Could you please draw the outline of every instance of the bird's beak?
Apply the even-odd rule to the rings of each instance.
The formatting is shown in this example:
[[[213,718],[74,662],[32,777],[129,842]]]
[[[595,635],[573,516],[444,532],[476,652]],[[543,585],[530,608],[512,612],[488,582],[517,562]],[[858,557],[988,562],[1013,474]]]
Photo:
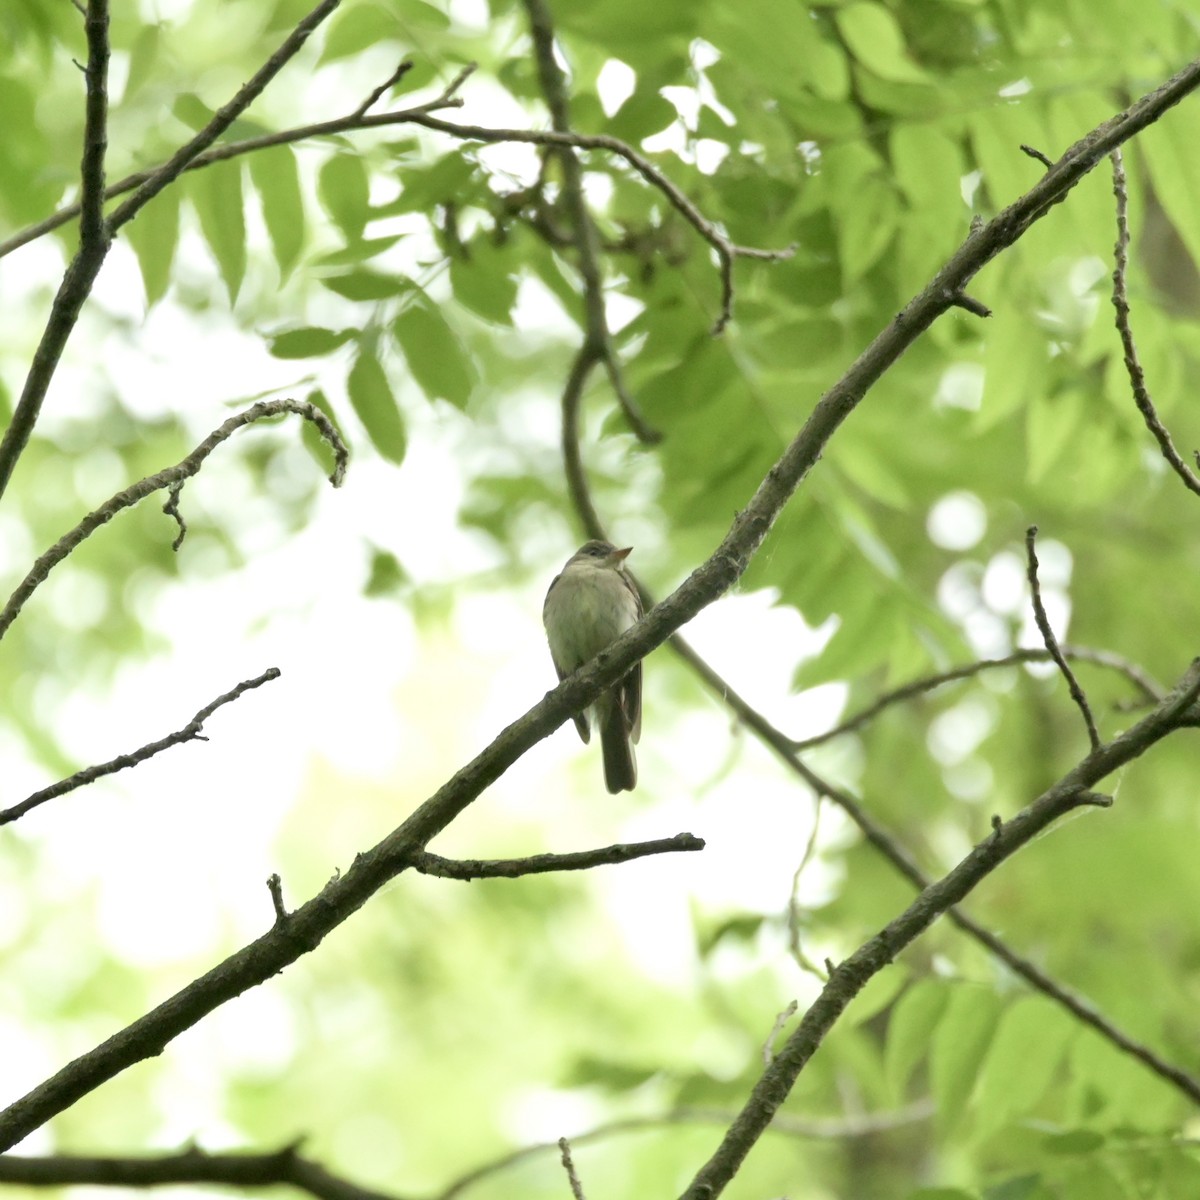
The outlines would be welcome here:
[[[615,566],[621,565],[626,558],[632,551],[633,547],[627,547],[622,549],[615,549],[608,557],[608,562]]]

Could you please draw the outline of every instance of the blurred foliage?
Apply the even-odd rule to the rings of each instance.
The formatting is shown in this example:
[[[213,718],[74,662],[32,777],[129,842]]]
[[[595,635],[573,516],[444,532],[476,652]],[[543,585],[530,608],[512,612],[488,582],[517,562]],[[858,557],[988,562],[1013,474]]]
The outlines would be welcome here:
[[[1052,157],[1197,52],[1197,0],[872,0],[812,5],[796,0],[553,0],[579,131],[629,139],[740,244],[799,248],[789,262],[738,262],[735,322],[714,340],[721,285],[710,252],[662,196],[617,157],[588,152],[585,165],[628,384],[662,444],[636,445],[598,372],[586,397],[588,457],[597,504],[613,529],[636,528],[646,582],[662,592],[708,553],[819,397],[964,237],[1038,179],[1023,142]],[[792,665],[797,689],[843,681],[852,711],[889,685],[1014,646],[1028,614],[999,587],[1031,522],[1058,548],[1048,585],[1076,641],[1118,651],[1170,682],[1193,654],[1200,549],[1183,492],[1158,459],[1130,398],[1106,293],[1114,224],[1110,183],[1099,169],[974,283],[990,320],[954,310],[909,351],[854,414],[770,535],[744,581],[833,632],[820,653]],[[421,413],[452,408],[464,421],[462,522],[484,532],[516,576],[545,571],[525,532],[572,525],[549,409],[527,401],[559,390],[582,317],[558,167],[410,126],[384,126],[275,147],[187,175],[128,228],[149,311],[172,305],[202,330],[218,309],[289,369],[362,451],[400,465],[420,455]],[[697,914],[694,989],[674,991],[647,979],[569,881],[412,882],[277,982],[290,1003],[297,1048],[284,1065],[224,1080],[225,1120],[251,1146],[319,1130],[308,1150],[354,1180],[405,1195],[427,1194],[514,1143],[508,1107],[535,1086],[614,1115],[739,1107],[760,1068],[762,1043],[787,993],[787,928],[780,912]],[[940,925],[917,944],[870,1006],[865,996],[808,1066],[782,1115],[849,1117],[931,1099],[935,1116],[841,1139],[767,1137],[728,1196],[1018,1198],[1179,1197],[1200,1193],[1200,1160],[1182,1135],[1195,1118],[1179,1095]],[[1125,772],[1116,807],[1033,844],[971,898],[979,918],[1171,1060],[1195,1071],[1200,943],[1192,746],[1177,738]],[[1057,677],[1012,668],[890,709],[845,747],[816,753],[935,874],[1074,763],[1086,743]],[[404,56],[416,65],[374,111],[428,101],[469,61],[480,65],[461,94],[484,98],[505,124],[546,127],[520,4],[348,0],[228,141],[351,112]],[[154,648],[138,615],[144,596],[177,576],[170,521],[149,503],[91,541],[61,571],[75,608],[33,603],[5,643],[3,716],[46,765],[67,772],[45,698]],[[110,180],[157,163],[230,96],[309,6],[296,0],[115,8]],[[95,347],[132,333],[125,318],[98,305],[81,358],[94,390],[80,412],[46,416],[5,499],[6,582],[110,491],[178,459],[211,424],[165,396],[153,418],[123,402],[120,376]],[[1129,283],[1141,356],[1159,408],[1181,448],[1197,445],[1200,212],[1194,98],[1128,147],[1135,257]],[[42,219],[74,196],[84,35],[74,7],[20,0],[0,11],[0,236]],[[159,993],[104,956],[84,957],[61,992],[40,993],[38,941],[63,913],[53,905],[4,951],[11,1005],[64,1028],[73,1053]],[[821,843],[831,894],[801,914],[804,940],[836,958],[876,931],[910,896],[870,847],[844,832]],[[680,1120],[579,1148],[575,1158],[591,1196],[674,1195],[713,1147],[717,1128]],[[125,1076],[56,1126],[58,1142],[79,1152],[130,1152],[150,1122],[145,1090]],[[561,1196],[565,1182],[549,1155],[529,1158],[469,1189],[471,1198]],[[45,275],[0,350],[0,402],[17,393],[53,277]],[[420,606],[422,587],[393,552],[363,539],[365,591]],[[1130,689],[1111,673],[1080,667],[1106,735],[1120,728]],[[189,536],[218,572],[244,555],[234,533],[197,513]],[[271,482],[276,444],[251,434],[232,454],[258,486]],[[13,887],[31,886],[36,867],[18,840],[1,844]],[[285,523],[302,524],[317,479],[287,495]],[[289,861],[318,875],[328,861],[297,835]],[[69,251],[70,223],[49,237]]]

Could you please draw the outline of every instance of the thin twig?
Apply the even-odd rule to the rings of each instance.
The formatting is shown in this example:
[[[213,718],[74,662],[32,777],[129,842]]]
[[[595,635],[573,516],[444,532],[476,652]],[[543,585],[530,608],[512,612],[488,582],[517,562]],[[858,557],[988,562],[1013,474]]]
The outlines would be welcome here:
[[[411,866],[422,874],[463,881],[491,878],[512,879],[534,874],[590,869],[598,866],[618,864],[649,856],[667,853],[700,851],[705,848],[705,841],[689,833],[681,833],[672,837],[628,844],[617,844],[592,850],[567,853],[544,853],[516,859],[488,860],[454,860],[424,851],[412,855]]]
[[[413,69],[414,63],[410,60],[403,60],[385,81],[372,90],[355,111],[353,115],[360,118],[382,97],[384,93],[401,81],[405,75]]]
[[[573,1200],[586,1200],[582,1186],[575,1169],[568,1140],[565,1136],[558,1140],[558,1146],[563,1167],[567,1174],[572,1194]]]
[[[527,751],[607,690],[635,664],[737,583],[781,511],[842,424],[882,376],[949,306],[947,291],[963,290],[977,273],[1070,192],[1108,152],[1150,124],[1200,84],[1200,61],[1193,63],[1073,146],[1031,189],[963,243],[931,280],[890,322],[822,398],[708,560],[699,565],[676,590],[610,646],[607,653],[568,677],[504,730],[374,847],[358,855],[348,870],[291,913],[288,921],[238,950],[134,1022],[69,1063],[0,1112],[0,1154],[130,1066],[162,1052],[164,1046],[226,1002],[269,979],[310,951],[409,865],[412,856],[449,825]],[[831,997],[854,992],[889,957],[1016,849],[1074,806],[1072,797],[1141,754],[1176,728],[1200,688],[1200,670],[1193,679],[1097,755],[1092,755],[1005,827],[1003,835],[960,865],[878,940],[839,966],[827,990]],[[764,1086],[775,1101],[765,1108],[761,1089],[755,1093],[752,1119],[739,1118],[716,1162],[706,1167],[690,1189],[690,1200],[718,1196],[791,1087],[800,1068],[845,1005],[818,1001],[777,1059]]]
[[[1043,152],[1036,148],[1028,144],[1022,143],[1019,147],[1022,152],[1039,162],[1048,170],[1053,168],[1054,164],[1052,160]]]
[[[1147,427],[1157,442],[1163,457],[1188,489],[1200,495],[1200,479],[1188,466],[1176,450],[1169,432],[1161,421],[1149,392],[1131,328],[1126,279],[1128,264],[1129,231],[1127,182],[1120,149],[1116,148],[1110,154],[1116,210],[1117,238],[1114,248],[1113,292],[1112,296],[1116,325],[1122,345],[1124,362],[1129,376],[1135,402]]]
[[[798,1010],[798,1002],[794,999],[778,1013],[771,1029],[761,1049],[761,1055],[764,1066],[769,1065],[775,1055],[775,1042],[788,1023]]]
[[[344,478],[348,452],[336,429],[323,412],[310,402],[291,399],[278,399],[260,402],[228,419],[178,464],[146,477],[115,495],[91,513],[36,560],[26,577],[11,595],[0,615],[0,639],[6,633],[26,602],[55,566],[59,564],[89,536],[119,513],[159,490],[173,488],[198,473],[208,456],[237,430],[254,422],[286,413],[297,414],[312,423],[334,452],[335,467],[328,479],[337,488]]]
[[[1046,648],[1066,680],[1071,697],[1083,716],[1093,753],[1101,749],[1101,741],[1094,717],[1087,700],[1059,645],[1052,629],[1043,603],[1038,575],[1038,561],[1035,548],[1037,525],[1031,525],[1026,532],[1027,572],[1035,618]]]
[[[288,913],[283,898],[281,876],[277,873],[273,873],[268,877],[267,885],[272,902],[276,925],[287,922]]]
[[[205,722],[217,709],[236,700],[245,693],[279,677],[281,672],[273,666],[257,677],[243,682],[219,696],[199,711],[182,729],[102,764],[87,767],[56,783],[33,794],[23,801],[6,809],[0,810],[0,826],[13,822],[34,808],[106,776],[137,765],[165,750],[190,740],[207,740],[202,733]]]
[[[805,750],[858,730],[889,707],[954,682],[970,678],[986,671],[1035,662],[1053,661],[1053,655],[1046,649],[1026,648],[999,658],[980,660],[964,666],[919,679],[882,694],[860,712],[822,733],[794,741],[792,745],[795,751]],[[1165,692],[1141,667],[1120,656],[1107,651],[1063,643],[1060,648],[1065,658],[1104,667],[1120,673],[1140,690],[1144,701],[1155,703],[1163,699]]]

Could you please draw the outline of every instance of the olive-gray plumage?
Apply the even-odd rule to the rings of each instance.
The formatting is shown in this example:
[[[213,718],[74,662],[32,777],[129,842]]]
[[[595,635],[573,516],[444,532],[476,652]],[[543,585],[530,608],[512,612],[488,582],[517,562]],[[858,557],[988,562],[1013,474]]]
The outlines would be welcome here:
[[[561,573],[552,581],[544,602],[543,619],[554,664],[560,681],[594,658],[639,619],[643,612],[637,590],[623,566],[630,549],[618,549],[608,542],[595,540],[586,543],[566,562]],[[642,672],[640,661],[612,688],[599,696],[589,709],[575,717],[576,728],[585,744],[590,740],[589,711],[599,729],[607,790],[613,794],[636,786],[636,763],[632,745],[640,737]]]

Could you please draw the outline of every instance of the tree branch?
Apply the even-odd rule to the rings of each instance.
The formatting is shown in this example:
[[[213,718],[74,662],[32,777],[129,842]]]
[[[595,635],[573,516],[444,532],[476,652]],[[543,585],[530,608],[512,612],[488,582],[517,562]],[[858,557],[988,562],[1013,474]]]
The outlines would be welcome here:
[[[134,766],[173,746],[192,740],[207,740],[202,733],[204,723],[218,708],[237,699],[243,694],[279,677],[281,672],[276,668],[271,668],[256,678],[241,683],[231,690],[222,694],[199,711],[184,728],[163,738],[145,745],[131,753],[123,754],[103,764],[87,767],[56,783],[33,794],[20,803],[0,811],[0,826],[13,822],[35,807],[91,783],[100,778]]]
[[[400,1200],[397,1196],[359,1187],[331,1173],[319,1164],[300,1155],[298,1142],[271,1153],[240,1152],[208,1153],[194,1146],[174,1154],[127,1157],[58,1155],[44,1157],[0,1155],[0,1183],[25,1185],[31,1187],[56,1187],[73,1184],[146,1188],[172,1184],[210,1184],[228,1187],[253,1188],[289,1185],[320,1200]]]
[[[1174,692],[1137,725],[1089,754],[1055,784],[1007,822],[996,821],[991,834],[944,877],[924,889],[901,915],[832,970],[828,983],[770,1065],[764,1070],[746,1103],[719,1146],[682,1195],[681,1200],[714,1200],[725,1189],[829,1030],[865,983],[895,959],[896,955],[1000,865],[1044,829],[1079,806],[1094,803],[1091,787],[1179,727],[1179,719],[1200,693],[1200,660],[1195,660]]]
[[[124,1069],[159,1052],[176,1036],[225,1002],[268,979],[309,951],[397,874],[517,759],[619,679],[638,661],[724,592],[740,577],[772,524],[838,428],[884,372],[951,304],[948,297],[964,290],[972,277],[1064,197],[1107,153],[1153,121],[1200,84],[1200,60],[1074,145],[1032,189],[968,238],[921,293],[898,314],[827,393],[734,522],[715,552],[672,594],[592,662],[561,683],[499,735],[394,830],[283,922],[235,953],[101,1045],[79,1057],[0,1113],[0,1152]],[[783,1095],[824,1031],[846,1005],[856,980],[865,979],[878,954],[885,957],[923,929],[938,911],[960,898],[959,887],[971,877],[973,859],[919,898],[919,905],[835,973],[827,992],[832,1000],[815,1004],[774,1064],[765,1091],[773,1096]],[[1071,806],[1079,790],[1144,750],[1176,707],[1165,704],[1080,767],[1052,791],[996,833],[977,854],[996,862]],[[742,1157],[758,1134],[763,1099],[757,1090],[750,1118],[740,1120],[730,1135]],[[724,1165],[700,1181],[723,1177]]]
[[[0,443],[0,493],[1,497],[35,427],[46,394],[66,344],[108,252],[113,233],[138,213],[145,203],[175,179],[193,158],[211,144],[249,105],[302,46],[316,27],[336,8],[340,0],[323,0],[289,35],[271,58],[201,132],[138,186],[137,190],[104,221],[101,216],[104,192],[103,162],[106,139],[108,37],[107,32],[107,0],[89,0],[87,27],[89,47],[87,120],[81,201],[81,240],[79,250],[64,274],[13,416]]]
[[[1021,649],[1000,658],[982,660],[916,680],[884,693],[859,712],[825,732],[792,742],[792,748],[797,751],[805,750],[855,731],[871,721],[887,708],[948,684],[970,678],[987,671],[1033,662],[1052,661],[1052,654],[1047,649]],[[1141,691],[1144,700],[1154,704],[1162,699],[1164,692],[1140,666],[1120,656],[1104,650],[1066,644],[1059,647],[1065,658],[1108,668],[1122,675]]]
[[[1126,285],[1129,239],[1127,183],[1120,149],[1111,151],[1113,189],[1116,205],[1117,238],[1114,248],[1114,259],[1112,304],[1115,310],[1115,321],[1122,345],[1124,361],[1129,376],[1135,402],[1147,427],[1157,442],[1162,455],[1187,488],[1200,495],[1200,478],[1190,469],[1176,450],[1169,432],[1160,419],[1148,389],[1130,323],[1130,309]]]
[[[1037,525],[1028,527],[1026,534],[1027,574],[1036,621],[1046,648],[1066,680],[1071,697],[1080,711],[1087,729],[1090,744],[1093,751],[1098,751],[1102,744],[1094,718],[1087,700],[1057,641],[1043,604],[1038,576],[1038,562],[1035,546]]]
[[[584,193],[582,168],[572,146],[560,146],[557,155],[563,170],[563,195],[572,225],[584,295],[586,340],[590,353],[604,362],[615,396],[633,432],[645,445],[661,441],[661,433],[648,425],[627,389],[608,323],[603,290],[599,239]],[[569,136],[571,130],[566,79],[555,57],[554,33],[549,12],[543,0],[524,0],[530,26],[540,85],[555,131]]]
[[[412,855],[411,866],[420,873],[443,878],[467,881],[488,878],[502,878],[511,879],[533,874],[590,869],[597,866],[617,864],[664,853],[701,851],[705,848],[705,841],[689,833],[681,833],[672,837],[628,844],[619,844],[587,851],[567,853],[545,853],[516,859],[494,860],[453,860],[425,851]]]
[[[720,701],[729,707],[747,728],[818,795],[826,797],[845,812],[884,859],[921,892],[932,883],[898,842],[870,816],[864,805],[850,793],[828,782],[799,758],[792,740],[768,721],[707,664],[683,638],[676,635],[670,645]],[[1200,1080],[1167,1062],[1148,1047],[1129,1036],[1102,1015],[1086,1001],[1014,951],[1005,942],[957,906],[947,911],[946,918],[1003,962],[1025,982],[1062,1006],[1124,1053],[1130,1055],[1194,1102],[1200,1105]],[[1179,716],[1180,727],[1188,723],[1186,709]],[[1167,697],[1159,695],[1160,704]]]
[[[340,486],[344,475],[348,452],[336,429],[322,411],[309,402],[289,399],[259,402],[226,421],[177,464],[145,478],[116,494],[92,512],[36,560],[26,577],[11,595],[0,615],[0,638],[2,638],[34,591],[44,582],[51,570],[66,558],[89,536],[119,513],[159,490],[170,489],[174,503],[178,501],[178,488],[188,479],[197,474],[210,454],[240,428],[260,420],[285,413],[294,413],[312,422],[335,454],[335,467],[329,478],[334,487]]]

